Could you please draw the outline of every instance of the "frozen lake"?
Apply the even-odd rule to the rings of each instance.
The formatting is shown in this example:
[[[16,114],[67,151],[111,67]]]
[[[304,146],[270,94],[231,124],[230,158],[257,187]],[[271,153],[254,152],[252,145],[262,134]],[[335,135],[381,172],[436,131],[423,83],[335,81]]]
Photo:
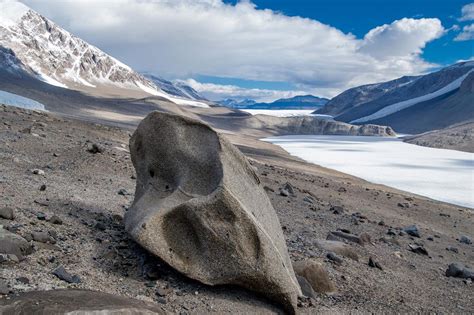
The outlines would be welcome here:
[[[406,143],[396,138],[349,136],[283,136],[263,139],[265,141],[277,144],[291,154],[313,163],[359,177],[371,182],[382,184],[438,200],[467,207],[474,208],[474,154],[451,150],[438,149],[423,147]]]
[[[281,117],[304,116],[315,116],[319,117],[323,119],[332,119],[332,116],[326,115],[312,114],[310,114],[316,110],[314,109],[307,110],[305,109],[301,110],[301,109],[278,110],[259,109],[239,109],[253,115],[261,114],[265,115]]]

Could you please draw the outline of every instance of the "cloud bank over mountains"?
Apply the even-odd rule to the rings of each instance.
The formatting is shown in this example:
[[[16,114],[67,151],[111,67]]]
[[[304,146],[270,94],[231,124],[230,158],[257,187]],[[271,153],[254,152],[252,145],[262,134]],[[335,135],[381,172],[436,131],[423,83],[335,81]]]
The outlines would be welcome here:
[[[421,73],[434,66],[422,58],[423,48],[431,41],[443,36],[446,31],[438,18],[404,18],[385,25],[375,27],[362,38],[308,18],[292,17],[267,9],[259,9],[249,1],[242,1],[234,5],[226,4],[219,0],[124,0],[104,1],[82,0],[23,0],[31,8],[48,17],[70,31],[104,50],[138,70],[152,72],[165,76],[187,78],[196,74],[253,80],[290,82],[299,90],[310,91],[321,96],[331,96],[347,88],[357,85],[391,79],[404,75]],[[223,87],[214,85],[215,91]]]

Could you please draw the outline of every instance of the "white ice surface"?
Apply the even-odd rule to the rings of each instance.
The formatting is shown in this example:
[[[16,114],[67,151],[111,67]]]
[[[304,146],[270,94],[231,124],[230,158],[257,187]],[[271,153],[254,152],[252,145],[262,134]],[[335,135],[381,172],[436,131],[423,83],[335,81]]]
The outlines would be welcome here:
[[[351,123],[361,123],[369,121],[378,119],[392,114],[417,104],[421,102],[427,101],[452,91],[460,87],[463,81],[474,69],[472,69],[462,76],[440,89],[434,92],[411,99],[400,102],[387,106],[380,110],[370,115],[351,121]]]
[[[349,136],[283,136],[263,139],[264,141],[271,142],[280,146],[291,154],[313,163],[362,178],[371,182],[385,185],[441,201],[467,207],[474,208],[474,154],[457,151],[424,147],[406,143],[396,138]]]
[[[44,105],[40,103],[30,99],[11,93],[3,91],[0,90],[0,103],[2,104],[23,108],[28,109],[39,110],[43,110],[44,112],[45,108]]]

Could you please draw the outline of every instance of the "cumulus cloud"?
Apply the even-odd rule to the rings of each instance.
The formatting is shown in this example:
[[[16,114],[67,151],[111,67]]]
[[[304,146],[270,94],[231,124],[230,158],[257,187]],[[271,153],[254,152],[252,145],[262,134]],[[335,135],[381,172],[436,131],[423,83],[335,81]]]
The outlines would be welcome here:
[[[251,99],[260,102],[269,102],[281,98],[289,98],[294,96],[306,94],[308,92],[293,90],[295,91],[289,90],[288,91],[278,90],[263,89],[251,88],[253,89],[239,87],[234,85],[225,85],[199,82],[193,79],[182,80],[182,81],[197,91],[202,95],[211,100],[221,100],[226,98],[230,98],[238,100],[247,99]]]
[[[469,3],[471,4],[464,5],[461,10],[462,15],[459,19],[459,21],[469,21],[474,20],[474,3]]]
[[[92,43],[138,70],[153,72],[161,76],[187,78],[196,74],[257,80],[290,82],[305,90],[318,89],[333,94],[352,86],[423,72],[433,66],[421,58],[422,51],[427,43],[443,35],[444,29],[439,20],[425,18],[419,19],[405,18],[370,30],[364,38],[345,33],[336,28],[308,18],[292,17],[267,9],[259,9],[249,1],[242,1],[234,5],[226,4],[219,0],[118,0],[111,1],[81,0],[22,0],[28,5],[77,35]]]
[[[462,32],[457,35],[454,39],[456,41],[463,41],[474,40],[474,24],[470,24],[463,27]]]

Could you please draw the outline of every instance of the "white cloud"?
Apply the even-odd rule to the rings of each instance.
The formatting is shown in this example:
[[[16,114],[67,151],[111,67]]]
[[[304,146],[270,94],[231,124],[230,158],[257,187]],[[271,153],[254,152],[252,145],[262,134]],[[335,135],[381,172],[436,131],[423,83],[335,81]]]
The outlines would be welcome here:
[[[474,20],[474,3],[470,3],[468,4],[463,6],[461,10],[462,15],[460,19],[459,17],[459,21],[469,21]]]
[[[457,35],[454,40],[457,41],[463,41],[474,40],[474,24],[470,24],[463,27],[462,32]]]
[[[224,85],[208,83],[201,83],[193,79],[182,80],[183,82],[190,86],[202,95],[211,100],[220,100],[228,98],[231,98],[239,100],[246,99],[251,99],[260,102],[270,102],[280,98],[289,98],[298,95],[308,94],[307,92],[301,91],[285,91],[281,90],[259,89],[255,88],[251,89],[239,87],[234,85]]]
[[[298,17],[290,17],[274,11],[257,9],[250,1],[244,1],[234,5],[225,4],[220,0],[116,0],[112,1],[80,0],[23,0],[30,6],[72,32],[101,48],[138,70],[154,72],[166,77],[190,77],[197,74],[258,80],[290,82],[305,90],[319,89],[334,94],[351,86],[395,78],[404,75],[419,74],[433,66],[420,57],[425,44],[443,35],[444,29],[438,19],[416,19],[406,18],[373,29],[362,39],[315,20]]]

